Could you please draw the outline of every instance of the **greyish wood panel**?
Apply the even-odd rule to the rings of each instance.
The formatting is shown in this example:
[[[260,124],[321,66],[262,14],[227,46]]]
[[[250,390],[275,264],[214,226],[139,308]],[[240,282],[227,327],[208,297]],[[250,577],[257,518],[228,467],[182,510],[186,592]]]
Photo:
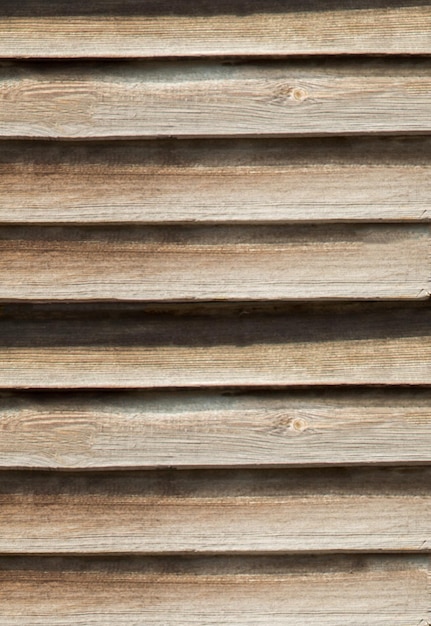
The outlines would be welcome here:
[[[0,56],[5,57],[37,57],[41,58],[82,57],[153,57],[235,55],[368,54],[431,54],[431,13],[429,4],[420,0],[405,2],[372,2],[361,0],[351,3],[309,1],[305,2],[223,1],[212,4],[201,2],[186,3],[164,0],[157,2],[79,2],[67,3],[57,0],[48,4],[42,1],[13,3],[8,0],[2,2],[0,17]]]
[[[174,471],[103,473],[78,473],[0,472],[0,550],[2,554],[125,554],[202,554],[405,551],[431,551],[431,469],[412,469],[325,470],[203,471],[194,472]]]
[[[344,391],[319,389],[308,391],[273,392],[224,394],[207,391],[187,392],[119,392],[39,393],[3,394],[0,399],[0,468],[101,469],[176,467],[229,467],[397,463],[431,463],[431,392],[422,390],[387,389],[383,391],[364,389]]]
[[[96,300],[159,301],[250,300],[393,299],[423,299],[428,297],[430,289],[429,253],[430,249],[430,225],[332,225],[258,227],[249,226],[207,227],[98,228],[42,227],[17,228],[0,227],[0,300]]]
[[[309,308],[300,306],[271,313],[272,304],[262,313],[253,313],[253,307],[241,306],[237,315],[230,315],[221,308],[214,315],[200,314],[198,306],[192,307],[193,313],[178,309],[178,304],[170,314],[159,307],[124,309],[110,306],[84,307],[74,310],[67,306],[50,309],[41,305],[21,308],[4,307],[0,323],[0,385],[5,388],[121,388],[258,386],[367,384],[406,385],[431,384],[431,312],[427,306],[380,307],[376,303],[356,307],[350,306]]]
[[[15,558],[2,558],[0,562],[0,625],[5,626],[33,626],[106,625],[186,626],[208,624],[239,626],[295,626],[300,622],[303,626],[347,626],[400,626],[426,624],[429,618],[430,596],[429,558],[413,557],[346,557],[280,557],[276,559],[250,557],[193,559],[164,559],[160,560],[136,558],[99,560]]]
[[[431,60],[348,61],[301,61],[234,64],[210,62],[117,62],[69,64],[17,63],[3,64],[0,73],[0,137],[5,139],[50,138],[56,139],[99,138],[216,137],[322,135],[368,133],[429,133],[431,129]]]
[[[61,223],[116,224],[247,224],[346,221],[417,221],[430,219],[431,176],[431,143],[429,138],[314,138],[295,140],[196,140],[125,142],[4,142],[0,144],[0,223],[57,224]]]

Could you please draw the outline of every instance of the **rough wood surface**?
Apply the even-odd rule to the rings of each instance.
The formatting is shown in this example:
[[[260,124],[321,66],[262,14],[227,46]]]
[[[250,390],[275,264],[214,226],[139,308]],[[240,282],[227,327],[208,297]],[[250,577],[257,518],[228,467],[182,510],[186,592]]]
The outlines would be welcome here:
[[[386,138],[347,139],[319,138],[296,140],[196,140],[125,142],[3,142],[0,146],[0,223],[89,223],[96,224],[267,223],[344,221],[417,221],[430,219],[431,174],[431,141],[427,138]]]
[[[226,300],[383,299],[423,299],[429,296],[431,284],[429,265],[430,253],[430,225],[347,225],[335,224],[330,226],[224,227],[156,227],[139,229],[128,227],[107,229],[38,227],[26,228],[0,227],[0,300],[105,300],[148,301]]]
[[[4,63],[0,69],[0,137],[7,139],[44,138],[127,138],[247,136],[280,136],[370,133],[429,133],[431,129],[431,60],[410,61],[321,61],[311,62],[301,61],[240,64],[189,62],[127,62],[67,64]]]
[[[17,309],[4,307],[0,319],[0,386],[7,388],[107,388],[131,388],[225,386],[380,384],[431,384],[431,312],[427,305],[390,308],[374,304],[359,306],[322,307],[315,310],[301,306],[272,314],[270,307],[265,314],[255,314],[244,305],[239,315],[231,316],[220,311],[213,315],[190,314],[153,312],[131,308],[129,314],[123,308],[83,307],[76,313],[67,306],[50,310],[42,305]]]
[[[3,0],[0,4],[0,555],[0,626],[211,626],[428,626],[431,622],[431,345],[429,200],[431,189],[431,6],[427,0],[201,0],[191,3],[180,0]]]
[[[430,597],[429,558],[397,558],[357,557],[268,558],[156,560],[129,557],[125,560],[111,559],[104,562],[75,560],[2,558],[0,562],[0,625],[5,626],[91,625],[152,626],[228,625],[235,626],[296,626],[299,622],[305,626],[320,624],[326,626],[388,626],[425,625],[429,622]]]
[[[358,389],[345,392],[318,390],[312,391],[270,392],[231,394],[172,392],[84,393],[2,394],[0,406],[0,468],[54,468],[65,469],[187,467],[219,467],[357,464],[362,463],[431,463],[431,392],[418,390],[387,390],[378,392]]]
[[[212,471],[180,472],[176,471],[68,474],[31,472],[0,473],[0,550],[2,554],[87,554],[262,553],[409,551],[431,551],[431,470],[421,468],[412,470],[346,470]]]
[[[168,1],[150,2],[96,3],[74,2],[67,6],[63,1],[47,2],[3,2],[0,16],[0,56],[53,58],[66,57],[153,57],[235,55],[367,54],[431,54],[431,12],[429,4],[419,0],[412,2],[371,2],[364,0],[349,3],[319,2],[315,0],[304,2],[225,1],[213,4],[198,2],[189,3]]]

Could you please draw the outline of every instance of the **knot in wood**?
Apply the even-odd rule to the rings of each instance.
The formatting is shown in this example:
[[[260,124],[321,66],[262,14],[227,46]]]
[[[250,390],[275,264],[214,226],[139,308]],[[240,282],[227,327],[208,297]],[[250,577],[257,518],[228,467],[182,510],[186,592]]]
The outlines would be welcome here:
[[[292,103],[299,103],[304,101],[308,96],[308,92],[304,88],[297,86],[293,86],[282,84],[277,86],[275,96],[278,101],[288,101]]]

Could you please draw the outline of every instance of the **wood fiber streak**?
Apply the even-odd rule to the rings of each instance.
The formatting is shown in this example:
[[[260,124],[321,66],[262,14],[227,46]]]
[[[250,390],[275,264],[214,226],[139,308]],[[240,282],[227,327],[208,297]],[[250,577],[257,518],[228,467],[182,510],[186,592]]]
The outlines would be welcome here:
[[[50,138],[56,139],[101,138],[214,137],[324,135],[375,133],[429,133],[431,129],[431,65],[429,60],[397,61],[326,62],[275,62],[233,65],[207,62],[116,62],[102,64],[66,64],[11,63],[3,65],[0,72],[0,137],[5,139]]]
[[[54,310],[44,317],[43,309],[33,308],[27,310],[31,317],[0,317],[0,386],[7,388],[142,388],[195,387],[315,385],[402,385],[431,384],[431,312],[427,306],[386,308],[373,305],[358,308],[342,307],[338,310],[324,309],[310,312],[307,308],[274,314],[250,314],[245,307],[238,316],[187,314],[143,313],[118,314],[105,309],[96,309],[88,317],[83,312],[74,316],[72,310],[59,320]]]
[[[0,550],[2,554],[99,554],[264,553],[408,551],[431,551],[430,531],[431,507],[431,470],[422,468],[415,470],[365,470],[347,471],[307,470],[244,472],[177,472],[93,474],[0,473]]]
[[[87,469],[179,467],[219,467],[357,464],[362,463],[431,463],[431,392],[418,390],[325,392],[320,390],[303,392],[252,393],[236,395],[223,395],[212,392],[114,393],[16,394],[2,396],[0,406],[0,468],[14,468]]]
[[[208,624],[246,626],[297,626],[299,620],[304,626],[313,626],[317,623],[327,626],[404,626],[408,624],[426,624],[429,608],[429,559],[350,558],[298,559],[279,558],[276,562],[256,559],[226,560],[221,559],[148,562],[144,560],[134,560],[129,557],[125,563],[114,559],[105,563],[68,560],[42,560],[39,565],[27,559],[2,559],[0,579],[0,624],[6,626],[41,625],[119,625],[184,626]]]
[[[87,7],[71,10],[52,2],[49,14],[41,3],[26,14],[26,8],[3,9],[0,15],[0,57],[63,58],[96,57],[154,57],[239,55],[244,56],[322,54],[431,54],[431,11],[429,5],[419,2],[414,7],[404,3],[387,2],[385,7],[357,1],[353,7],[335,9],[313,2],[294,7],[295,11],[286,6],[284,12],[276,12],[264,2],[232,2],[229,7],[216,5],[212,15],[201,14],[201,7],[193,3],[194,9],[176,11],[172,3],[161,2],[157,16],[152,8],[142,4],[133,15],[127,15],[126,11],[119,15],[106,4],[104,12]]]
[[[242,300],[367,299],[422,299],[428,297],[430,288],[429,256],[430,234],[428,225],[382,225],[376,226],[346,225],[316,226],[304,227],[215,227],[209,228],[185,227],[103,229],[39,228],[0,228],[0,300],[118,300],[135,301]]]
[[[431,194],[431,142],[425,138],[392,138],[375,139],[238,140],[113,142],[54,143],[50,142],[3,142],[0,146],[0,223],[91,224],[245,224],[346,221],[417,221],[430,219],[429,198]]]

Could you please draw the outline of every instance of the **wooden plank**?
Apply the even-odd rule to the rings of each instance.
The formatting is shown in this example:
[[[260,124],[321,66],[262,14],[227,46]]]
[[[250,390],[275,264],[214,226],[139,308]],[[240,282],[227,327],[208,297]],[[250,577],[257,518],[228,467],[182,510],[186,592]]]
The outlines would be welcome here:
[[[102,138],[213,137],[322,135],[366,133],[427,133],[431,131],[431,61],[426,60],[337,62],[311,62],[301,61],[240,64],[189,62],[119,62],[105,63],[102,68],[96,64],[52,64],[10,63],[0,68],[0,137],[7,139],[46,138]]]
[[[427,138],[388,138],[347,139],[326,138],[294,140],[196,140],[125,142],[3,142],[0,147],[0,223],[155,224],[217,224],[352,221],[417,221],[430,219],[431,173],[431,141]]]
[[[429,560],[416,557],[406,558],[348,557],[256,559],[192,559],[148,560],[138,559],[95,561],[4,558],[0,562],[0,624],[6,626],[41,625],[115,625],[184,626],[208,624],[243,626],[297,626],[298,622],[306,626],[386,626],[425,625],[429,622],[430,596]]]
[[[0,228],[0,300],[104,300],[109,299],[133,301],[241,300],[368,299],[423,299],[429,297],[430,283],[429,261],[430,239],[430,225],[336,225],[331,226],[237,227],[157,227],[137,229],[132,227],[91,229],[42,227],[21,228],[7,227]]]
[[[2,554],[174,554],[263,553],[409,551],[431,551],[431,469],[420,468],[412,470],[349,470],[207,471],[183,472],[175,471],[68,474],[32,472],[0,473],[0,550]]]
[[[0,15],[0,56],[5,57],[33,57],[46,58],[75,57],[150,57],[244,55],[361,54],[431,54],[431,14],[429,3],[419,0],[404,2],[371,2],[367,0],[358,0],[346,6],[336,2],[320,2],[313,0],[307,2],[289,1],[284,3],[250,0],[219,1],[210,7],[206,2],[187,3],[162,0],[156,2],[82,2],[66,3],[60,0],[47,3],[42,1],[14,3],[6,0]]]
[[[138,388],[315,385],[396,385],[431,384],[431,313],[427,305],[388,308],[376,303],[362,306],[286,307],[272,313],[273,305],[269,305],[265,313],[253,313],[253,307],[241,306],[237,315],[219,309],[214,315],[183,310],[177,306],[172,313],[164,312],[162,307],[126,308],[111,306],[84,307],[73,310],[67,305],[51,309],[42,305],[20,308],[3,306],[0,321],[0,385],[5,388]]]
[[[368,390],[318,391],[244,393],[227,395],[208,392],[87,393],[2,394],[0,408],[0,468],[100,469],[176,467],[232,467],[353,464],[362,463],[431,463],[431,392],[418,390],[372,391]]]

